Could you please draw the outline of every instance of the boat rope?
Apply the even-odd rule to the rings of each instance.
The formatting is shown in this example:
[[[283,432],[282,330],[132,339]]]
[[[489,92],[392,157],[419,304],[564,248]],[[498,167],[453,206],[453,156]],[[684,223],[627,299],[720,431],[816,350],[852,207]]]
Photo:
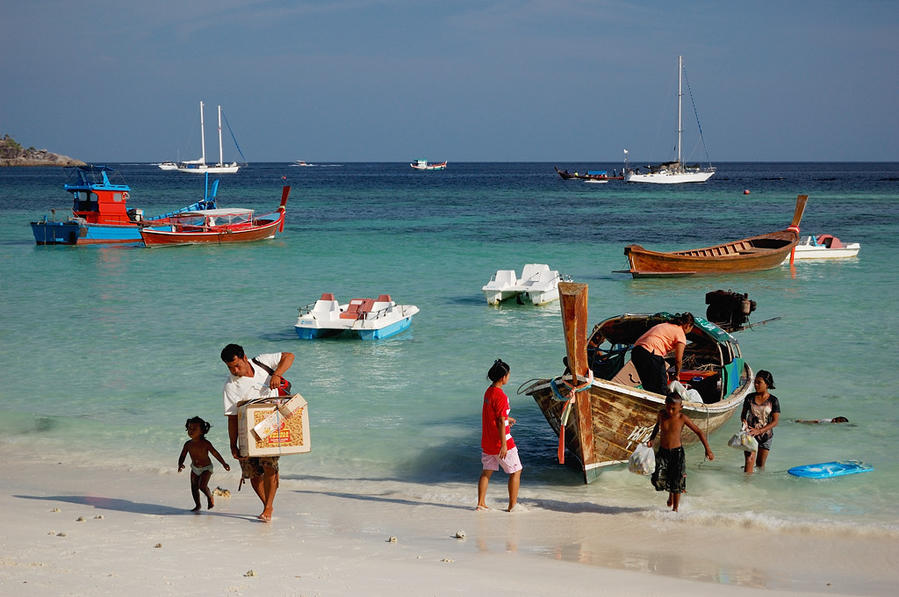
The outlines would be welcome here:
[[[561,376],[558,380],[568,388],[567,397],[562,395],[555,380],[550,380],[550,386],[556,399],[561,401],[565,401],[560,417],[559,434],[559,440],[557,452],[557,457],[560,464],[565,464],[565,432],[568,420],[575,404],[576,394],[587,390],[592,386],[594,379],[592,370],[588,369],[588,379],[582,384],[576,385],[570,383]]]
[[[223,110],[222,112],[222,116],[225,122],[230,134],[239,154],[243,159],[245,164],[248,162],[241,150],[231,127]]]
[[[683,70],[684,78],[686,82],[689,95],[697,124],[699,134],[702,145],[705,152],[707,163],[711,166],[709,154],[705,143],[700,121],[698,116],[698,112],[695,103],[688,77],[687,76],[686,68],[684,65]]]

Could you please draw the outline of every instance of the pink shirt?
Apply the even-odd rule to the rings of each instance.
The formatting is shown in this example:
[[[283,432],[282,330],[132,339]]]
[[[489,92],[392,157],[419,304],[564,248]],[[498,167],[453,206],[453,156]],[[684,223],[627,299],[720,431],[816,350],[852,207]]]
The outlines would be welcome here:
[[[668,323],[662,323],[654,326],[645,333],[635,342],[635,346],[642,346],[648,351],[658,356],[666,356],[675,345],[679,343],[686,345],[686,336],[683,328],[679,325]]]

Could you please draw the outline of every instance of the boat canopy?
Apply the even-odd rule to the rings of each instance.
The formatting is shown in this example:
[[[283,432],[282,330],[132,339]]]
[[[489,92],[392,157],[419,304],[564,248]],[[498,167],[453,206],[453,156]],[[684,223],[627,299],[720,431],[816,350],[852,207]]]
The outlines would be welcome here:
[[[607,170],[588,170],[587,173],[588,175],[605,176],[607,175]]]
[[[184,216],[202,216],[207,217],[211,216],[215,217],[247,215],[252,215],[253,211],[252,209],[242,208],[217,208],[215,209],[190,211],[177,215]]]
[[[637,314],[625,314],[605,320],[597,326],[604,338],[615,344],[631,344],[651,327],[659,323],[670,322],[675,318],[671,313],[661,312],[653,315]],[[694,316],[695,323],[694,331],[700,330],[717,343],[722,344],[736,343],[735,338],[730,334],[717,325],[699,316]]]

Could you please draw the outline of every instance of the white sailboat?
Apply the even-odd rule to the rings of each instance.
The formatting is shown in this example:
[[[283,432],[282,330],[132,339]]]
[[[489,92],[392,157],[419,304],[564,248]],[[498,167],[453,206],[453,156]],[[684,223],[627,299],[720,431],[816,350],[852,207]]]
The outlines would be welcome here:
[[[683,68],[683,57],[678,55],[677,136],[677,161],[664,163],[648,167],[649,172],[642,172],[627,167],[627,150],[625,150],[625,182],[663,184],[675,184],[695,182],[706,182],[715,172],[715,168],[710,165],[706,167],[684,165],[682,158],[682,138],[683,128],[682,124]]]
[[[205,131],[204,114],[204,103],[200,101],[201,146],[201,157],[196,160],[183,161],[178,164],[177,170],[181,172],[222,174],[229,173],[235,173],[240,169],[236,161],[226,165],[223,160],[222,141],[222,113],[220,104],[218,107],[218,128],[219,160],[216,165],[206,165]]]

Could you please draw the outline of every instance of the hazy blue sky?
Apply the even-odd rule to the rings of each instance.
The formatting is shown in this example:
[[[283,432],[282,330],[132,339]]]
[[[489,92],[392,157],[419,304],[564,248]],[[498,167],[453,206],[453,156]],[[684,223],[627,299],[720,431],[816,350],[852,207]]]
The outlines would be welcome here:
[[[9,133],[22,143],[92,161],[154,161],[199,155],[198,100],[207,102],[207,155],[216,154],[215,105],[221,103],[248,161],[405,161],[415,158],[458,161],[619,161],[625,147],[636,162],[672,158],[675,123],[676,56],[682,54],[712,161],[899,161],[899,3],[894,0],[732,2],[727,0],[622,2],[565,0],[393,1],[164,0],[148,2],[31,0],[0,5],[0,133]],[[704,160],[687,96],[685,158]],[[226,138],[225,159],[237,157],[232,143]]]

